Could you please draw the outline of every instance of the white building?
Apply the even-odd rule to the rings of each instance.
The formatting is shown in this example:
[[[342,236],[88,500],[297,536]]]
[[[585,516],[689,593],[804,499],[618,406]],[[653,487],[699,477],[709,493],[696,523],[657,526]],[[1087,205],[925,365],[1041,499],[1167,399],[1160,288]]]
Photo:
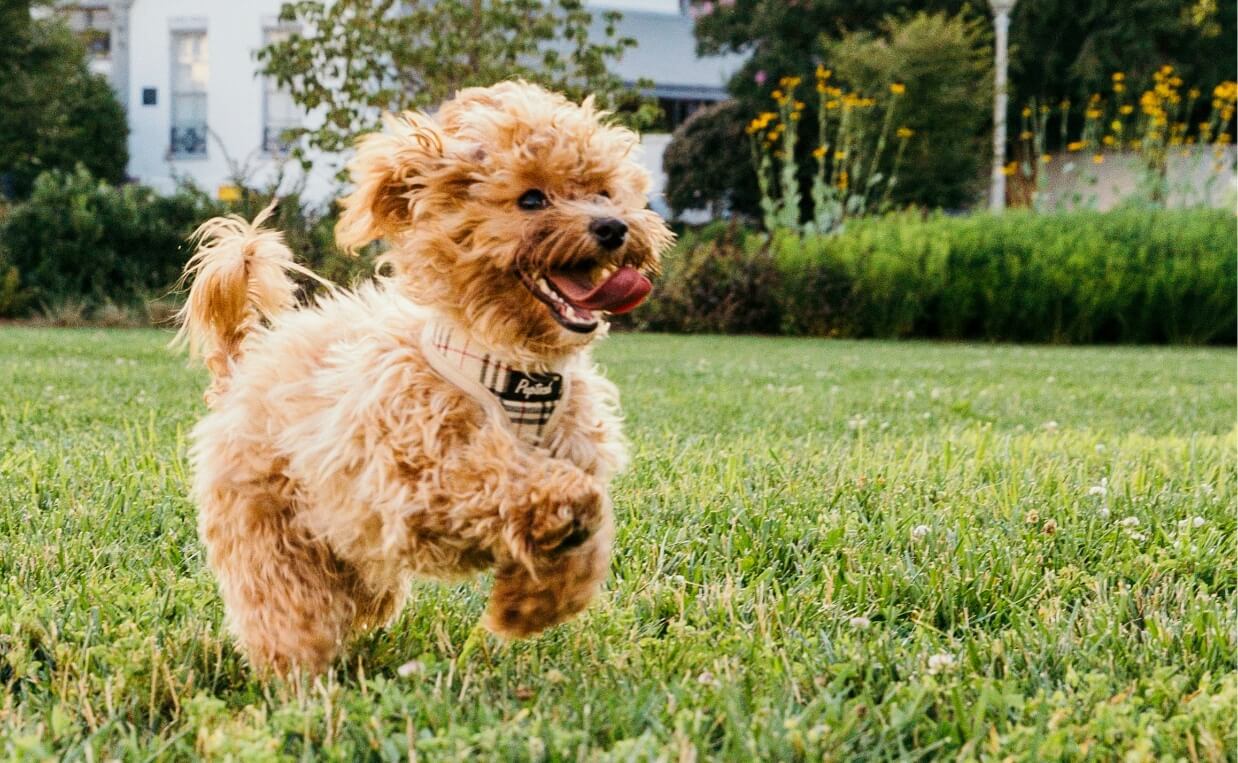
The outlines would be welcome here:
[[[309,178],[289,162],[280,144],[281,131],[300,124],[304,116],[290,98],[257,73],[256,51],[287,30],[276,19],[283,0],[81,0],[63,5],[72,26],[85,36],[96,59],[94,69],[108,73],[129,116],[130,177],[167,191],[182,177],[213,193],[227,188],[238,175],[260,186],[282,178],[284,191],[302,184],[309,199],[323,199],[333,194],[338,157],[317,160]],[[685,0],[589,0],[593,10],[615,9],[625,13],[618,32],[639,42],[617,66],[617,73],[628,83],[647,78],[655,83],[653,92],[675,125],[701,104],[725,98],[724,83],[741,61],[736,57],[698,58]],[[645,135],[645,158],[661,189],[661,158],[667,135]]]

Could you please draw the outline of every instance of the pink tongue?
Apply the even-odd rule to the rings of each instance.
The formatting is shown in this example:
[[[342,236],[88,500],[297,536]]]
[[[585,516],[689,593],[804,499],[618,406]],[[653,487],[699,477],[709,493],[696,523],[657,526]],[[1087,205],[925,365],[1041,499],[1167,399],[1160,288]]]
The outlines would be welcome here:
[[[619,269],[603,282],[594,286],[588,279],[587,275],[565,271],[551,271],[545,275],[565,298],[576,306],[591,310],[601,310],[613,313],[623,313],[632,310],[644,300],[652,289],[651,280],[630,265]]]

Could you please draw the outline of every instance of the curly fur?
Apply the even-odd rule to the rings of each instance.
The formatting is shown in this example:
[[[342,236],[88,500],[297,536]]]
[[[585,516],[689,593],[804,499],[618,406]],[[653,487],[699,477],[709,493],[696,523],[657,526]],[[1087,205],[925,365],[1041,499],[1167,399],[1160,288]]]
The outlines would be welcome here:
[[[614,530],[608,483],[625,461],[616,390],[594,367],[587,348],[605,329],[583,335],[564,330],[521,282],[520,273],[599,257],[587,224],[600,215],[619,217],[630,226],[626,245],[604,257],[652,273],[672,237],[659,217],[644,208],[649,177],[633,158],[637,136],[607,122],[588,100],[579,105],[532,85],[513,82],[462,91],[434,115],[410,114],[388,119],[385,132],[363,138],[350,168],[355,189],[344,201],[336,238],[348,249],[385,239],[392,276],[352,292],[333,290],[315,306],[296,310],[290,272],[301,272],[277,233],[261,228],[269,209],[251,223],[235,218],[212,220],[199,229],[200,248],[186,269],[193,280],[180,335],[204,359],[212,375],[208,415],[194,428],[191,452],[201,534],[240,648],[259,670],[323,670],[356,632],[385,624],[400,611],[412,576],[449,579],[492,568],[496,574],[484,623],[498,635],[524,638],[583,610],[605,577]],[[519,441],[506,424],[431,369],[417,342],[425,322],[436,315],[454,321],[509,364],[531,370],[558,369],[573,386],[559,425],[542,448]],[[530,187],[547,193],[551,207],[534,213],[519,208],[515,201]]]

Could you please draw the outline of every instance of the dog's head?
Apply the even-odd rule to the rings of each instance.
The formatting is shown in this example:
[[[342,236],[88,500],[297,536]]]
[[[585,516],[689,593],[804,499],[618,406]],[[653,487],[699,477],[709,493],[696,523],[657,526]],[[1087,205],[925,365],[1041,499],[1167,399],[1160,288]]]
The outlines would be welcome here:
[[[505,82],[492,87],[464,89],[432,116],[411,113],[388,119],[386,132],[363,137],[350,168],[355,189],[343,202],[343,214],[335,232],[340,244],[352,250],[382,237],[391,247],[385,256],[401,285],[415,299],[443,311],[492,344],[543,360],[572,351],[600,333],[606,314],[630,311],[647,296],[662,252],[674,239],[661,217],[647,208],[648,174],[633,156],[639,140],[631,130],[608,123],[588,98],[580,105],[526,82]]]

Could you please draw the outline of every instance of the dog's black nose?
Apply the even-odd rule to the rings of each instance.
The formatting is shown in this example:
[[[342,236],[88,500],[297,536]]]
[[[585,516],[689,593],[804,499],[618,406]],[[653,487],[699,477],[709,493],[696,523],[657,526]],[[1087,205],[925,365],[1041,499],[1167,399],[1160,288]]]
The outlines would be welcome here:
[[[608,217],[594,219],[589,226],[590,231],[602,247],[609,250],[613,250],[621,246],[624,242],[628,227],[626,223],[616,218]]]

